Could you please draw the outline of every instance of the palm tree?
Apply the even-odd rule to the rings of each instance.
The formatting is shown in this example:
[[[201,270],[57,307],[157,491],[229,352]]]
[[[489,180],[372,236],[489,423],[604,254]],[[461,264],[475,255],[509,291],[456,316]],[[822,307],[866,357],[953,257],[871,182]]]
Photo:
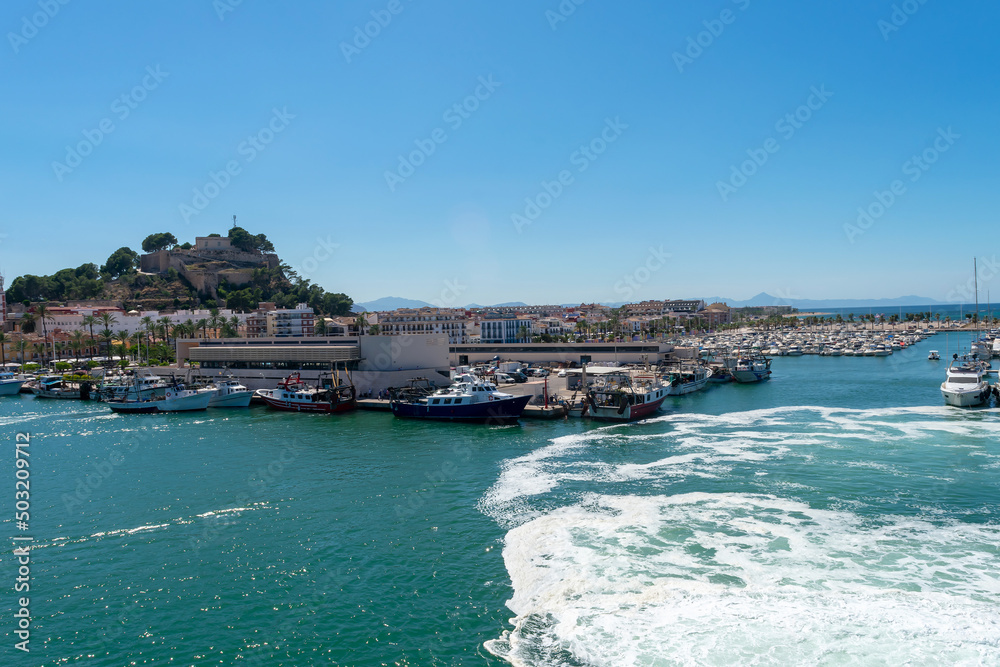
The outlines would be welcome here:
[[[119,356],[123,359],[127,358],[129,348],[128,344],[131,338],[131,334],[126,330],[120,330],[115,333],[115,340],[117,340],[119,345]]]
[[[209,320],[203,318],[198,320],[195,324],[195,329],[200,329],[202,332],[202,338],[207,338],[207,330],[209,326]]]
[[[47,330],[46,321],[52,317],[46,305],[43,303],[35,307],[36,314],[42,325],[43,333],[43,343],[47,343]],[[55,354],[54,340],[53,343],[53,357]]]
[[[32,348],[34,355],[38,357],[40,365],[44,363],[43,355],[44,355],[46,351],[46,347],[44,343],[32,343]]]
[[[61,341],[53,341],[52,345],[53,355],[56,359],[56,361],[61,361],[61,354],[65,351],[66,347],[65,343]]]
[[[32,333],[36,330],[37,318],[33,313],[27,312],[20,319],[20,331],[24,333]]]
[[[219,316],[219,308],[213,308],[209,311],[211,316],[209,319],[209,326],[214,330],[216,339],[219,337],[219,328],[224,320]]]
[[[4,331],[0,331],[0,367],[6,366],[5,353],[5,347],[7,343],[11,340]]]
[[[169,329],[172,323],[169,317],[165,316],[158,320],[163,336],[165,342],[169,344]]]
[[[92,361],[93,355],[94,327],[97,322],[97,318],[93,314],[83,317],[81,322],[84,326],[89,327],[91,344],[90,345],[90,354],[89,356]]]
[[[85,341],[85,335],[83,331],[79,330],[74,330],[71,335],[70,346],[73,352],[74,356],[78,361],[81,355],[82,357],[82,351],[85,346],[84,339]]]
[[[140,324],[143,326],[148,336],[152,331],[154,326],[154,322],[152,316],[145,316],[140,320]]]
[[[236,315],[232,315],[229,320],[229,325],[234,333],[233,337],[239,337],[239,328],[241,324],[240,318]]]
[[[355,324],[356,328],[360,334],[364,333],[369,325],[366,315],[369,314],[365,311],[358,315],[355,320]]]
[[[27,349],[29,344],[23,335],[19,335],[15,342],[15,350],[18,351],[22,367],[25,362],[24,354]]]
[[[107,328],[99,332],[99,336],[105,341],[106,347],[106,361],[110,364],[112,355],[112,342],[115,336],[114,332]]]

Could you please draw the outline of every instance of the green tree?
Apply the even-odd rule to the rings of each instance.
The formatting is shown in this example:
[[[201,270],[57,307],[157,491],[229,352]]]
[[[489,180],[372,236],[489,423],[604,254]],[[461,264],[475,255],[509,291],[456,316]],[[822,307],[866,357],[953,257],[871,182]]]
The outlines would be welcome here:
[[[109,275],[113,278],[117,278],[124,275],[135,273],[139,265],[139,254],[127,247],[121,247],[110,256],[104,266],[101,267],[100,271]]]
[[[165,249],[177,244],[177,240],[172,233],[157,233],[149,235],[143,241],[141,245],[143,251],[150,253]]]

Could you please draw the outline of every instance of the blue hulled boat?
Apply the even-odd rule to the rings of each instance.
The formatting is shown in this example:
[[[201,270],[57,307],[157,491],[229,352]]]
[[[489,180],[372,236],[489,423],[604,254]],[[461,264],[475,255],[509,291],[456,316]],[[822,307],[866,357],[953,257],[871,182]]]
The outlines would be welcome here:
[[[390,389],[390,406],[395,417],[454,421],[501,423],[510,423],[519,419],[531,396],[517,396],[497,391],[495,385],[467,374],[458,377],[453,385],[430,393],[412,388]]]

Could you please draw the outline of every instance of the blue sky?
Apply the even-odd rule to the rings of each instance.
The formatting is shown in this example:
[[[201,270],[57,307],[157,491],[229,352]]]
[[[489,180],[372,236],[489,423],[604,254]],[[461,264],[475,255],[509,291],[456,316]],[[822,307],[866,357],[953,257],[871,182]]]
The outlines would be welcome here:
[[[917,294],[943,300],[970,277],[972,255],[993,258],[1000,94],[994,32],[1000,8],[984,1],[766,3],[761,0],[581,2],[293,2],[218,0],[98,3],[12,0],[0,6],[2,109],[0,268],[7,278],[103,260],[121,244],[138,249],[145,235],[168,230],[184,241],[238,224],[273,241],[281,257],[313,281],[362,302],[389,295],[443,303],[617,301],[719,295],[742,299],[761,292],[799,298],[873,298]],[[982,271],[980,289],[1000,292],[1000,270]],[[876,214],[858,225],[859,207]],[[911,162],[926,151],[933,164]]]

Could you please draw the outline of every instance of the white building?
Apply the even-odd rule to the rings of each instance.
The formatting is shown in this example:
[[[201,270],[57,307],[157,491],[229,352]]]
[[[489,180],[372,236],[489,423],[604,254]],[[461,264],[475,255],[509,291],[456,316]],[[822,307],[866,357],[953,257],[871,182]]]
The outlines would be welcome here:
[[[378,319],[379,333],[383,335],[428,334],[447,335],[450,344],[467,342],[468,332],[468,321],[464,309],[454,309],[427,307],[417,309],[403,308],[379,314]]]
[[[514,317],[509,318],[483,319],[480,323],[480,339],[482,343],[508,343],[527,342],[523,339],[529,338],[531,334],[533,323],[531,319],[521,319]],[[527,336],[523,335],[527,331]]]

